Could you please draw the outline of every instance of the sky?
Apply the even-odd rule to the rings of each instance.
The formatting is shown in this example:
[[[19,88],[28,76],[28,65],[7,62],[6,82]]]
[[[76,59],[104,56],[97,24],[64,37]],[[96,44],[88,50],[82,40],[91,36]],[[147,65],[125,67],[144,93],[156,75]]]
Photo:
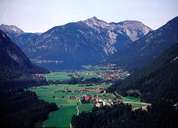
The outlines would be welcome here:
[[[139,20],[153,29],[156,29],[163,25],[168,21],[177,16],[178,16],[178,0],[0,0],[0,24],[15,25],[23,30],[27,32],[42,32],[46,31],[52,27],[62,25],[70,22],[74,22],[82,20],[95,16],[99,18],[108,22],[118,22],[126,20]]]

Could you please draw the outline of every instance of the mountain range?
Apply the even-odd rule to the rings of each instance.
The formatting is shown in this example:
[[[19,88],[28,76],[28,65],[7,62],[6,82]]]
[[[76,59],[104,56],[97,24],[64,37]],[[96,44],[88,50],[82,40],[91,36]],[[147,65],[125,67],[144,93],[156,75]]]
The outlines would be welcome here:
[[[133,44],[133,42],[141,38],[151,31],[153,31],[149,27],[138,21],[125,21],[117,23],[111,22],[113,23],[108,23],[99,19],[94,17],[87,19],[87,20],[69,23],[62,26],[58,26],[54,27],[43,33],[24,33],[22,30],[15,27],[1,25],[0,28],[8,34],[12,39],[26,54],[32,61],[51,70],[65,69],[68,68],[72,69],[79,68],[83,65],[90,64],[95,64],[103,60],[117,52],[125,49],[129,46]]]
[[[126,69],[130,69],[141,68],[150,63],[162,53],[166,49],[172,46],[177,42],[178,25],[178,17],[176,17],[161,27],[156,30],[149,29],[149,27],[138,21],[126,21],[115,23],[114,22],[108,23],[97,18],[93,17],[83,21],[74,22],[59,26],[54,27],[43,33],[25,33],[20,29],[14,26],[1,25],[0,29],[7,33],[10,37],[25,53],[33,62],[39,65],[51,70],[70,69],[77,69],[84,65],[102,63],[113,63],[126,68]]]

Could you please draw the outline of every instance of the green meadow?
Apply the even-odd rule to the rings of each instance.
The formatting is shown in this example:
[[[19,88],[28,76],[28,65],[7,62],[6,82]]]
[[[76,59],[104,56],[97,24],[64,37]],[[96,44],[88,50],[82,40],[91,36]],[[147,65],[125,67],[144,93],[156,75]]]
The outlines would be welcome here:
[[[46,77],[47,80],[59,80],[64,81],[62,80],[67,80],[71,79],[70,74],[73,74],[69,72],[52,72],[46,75]]]
[[[57,111],[51,112],[48,116],[47,120],[46,120],[42,123],[42,127],[47,128],[51,127],[62,128],[70,128],[70,123],[73,115],[76,115],[82,112],[87,112],[91,111],[93,107],[93,103],[82,104],[79,99],[84,95],[89,95],[93,96],[97,95],[103,99],[115,99],[117,98],[114,94],[110,93],[100,93],[96,91],[81,91],[81,89],[90,88],[107,88],[111,86],[111,84],[107,83],[98,84],[93,84],[89,86],[90,85],[84,84],[51,84],[47,86],[43,86],[33,87],[28,90],[30,90],[36,93],[39,98],[46,101],[51,103],[55,103],[59,108]],[[104,70],[89,71],[88,69],[87,71],[73,72],[53,72],[46,75],[46,79],[55,81],[56,80],[60,80],[62,81],[71,79],[73,75],[74,76],[83,77],[84,79],[93,78],[93,77],[97,78],[99,77],[97,73],[97,72],[101,72]],[[130,104],[135,108],[139,108],[140,107],[145,106],[145,104],[141,102],[142,101],[138,98],[132,97],[123,97],[121,96],[123,103]]]
[[[73,77],[77,77],[76,78],[78,77],[86,79],[95,78],[99,78],[101,77],[97,74],[104,71],[100,70],[90,71],[89,70],[85,71],[84,70],[82,71],[68,72],[52,72],[46,75],[46,79],[49,81],[50,80],[54,80],[52,81],[59,80],[63,81],[65,80],[69,80]]]
[[[79,100],[77,99],[73,99],[71,98],[72,96],[81,97],[81,96],[86,94],[91,95],[102,95],[104,94],[99,94],[95,92],[83,92],[79,91],[80,89],[88,87],[88,86],[84,85],[80,85],[78,84],[74,85],[70,84],[57,84],[59,85],[54,85],[35,87],[31,88],[30,90],[36,93],[40,99],[47,101],[47,102],[56,103],[59,108],[57,111],[53,112],[50,113],[47,120],[43,122],[43,127],[50,127],[65,128],[69,128],[71,120],[73,115],[77,115],[77,105],[78,107],[79,113],[86,111],[91,111],[93,107],[93,104],[90,103],[86,104],[81,104]],[[89,86],[92,87],[92,88],[101,87],[106,88],[110,86],[110,84],[96,84],[98,85]],[[110,94],[104,96],[106,97],[107,97],[113,94]]]

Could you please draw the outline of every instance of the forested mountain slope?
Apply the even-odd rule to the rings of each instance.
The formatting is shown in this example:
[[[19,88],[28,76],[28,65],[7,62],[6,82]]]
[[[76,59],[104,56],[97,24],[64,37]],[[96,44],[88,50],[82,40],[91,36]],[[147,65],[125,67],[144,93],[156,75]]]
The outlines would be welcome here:
[[[173,103],[177,103],[178,101],[178,78],[177,80],[178,74],[178,43],[177,43],[168,49],[162,54],[150,65],[139,71],[132,74],[131,76],[124,80],[117,83],[110,88],[113,91],[117,91],[122,94],[127,95],[139,95],[144,99],[150,102],[153,102],[159,100],[167,100]]]
[[[2,31],[0,31],[0,78],[1,80],[8,79],[16,78],[24,75],[25,74],[40,73],[44,72],[42,73],[48,72],[47,70],[39,67],[31,63],[31,62],[21,50],[17,45],[13,43],[9,37]]]

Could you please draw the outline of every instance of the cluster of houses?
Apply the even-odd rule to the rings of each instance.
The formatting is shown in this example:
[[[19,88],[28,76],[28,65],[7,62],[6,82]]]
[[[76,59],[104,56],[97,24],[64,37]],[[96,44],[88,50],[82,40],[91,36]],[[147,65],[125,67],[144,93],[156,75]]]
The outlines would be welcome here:
[[[112,71],[108,71],[106,72],[100,73],[101,77],[105,79],[106,80],[115,80],[119,78],[119,74],[117,70],[110,70]]]
[[[109,81],[115,80],[122,79],[130,75],[128,72],[122,70],[116,69],[118,70],[110,70],[105,72],[99,73],[97,74],[101,76],[99,77],[101,77],[106,80],[111,80]]]
[[[94,107],[110,106],[112,106],[112,105],[120,102],[113,100],[115,99],[112,99],[109,97],[95,95],[91,95],[87,94],[87,92],[97,92],[98,94],[101,93],[105,94],[106,92],[105,88],[98,87],[96,88],[89,87],[87,88],[82,88],[79,90],[71,90],[67,88],[64,90],[62,91],[69,93],[85,92],[86,92],[86,94],[85,94],[81,96],[69,96],[69,99],[77,100],[81,103],[85,104],[86,103],[92,103]]]
[[[104,98],[97,96],[86,95],[82,96],[82,100],[81,98],[82,103],[93,103],[94,108],[95,107],[99,107],[97,108],[101,107],[106,106],[111,106],[118,103],[122,102],[122,101],[117,99],[117,101],[110,98]]]
[[[96,76],[105,80],[111,81],[121,79],[123,79],[130,75],[128,72],[123,70],[124,69],[120,69],[116,67],[115,68],[115,64],[109,64],[104,67],[108,70],[99,71],[101,70],[94,72],[97,74],[95,74]],[[71,78],[81,78],[83,75],[81,75],[81,72],[77,71],[69,75]],[[85,76],[86,75],[87,76],[91,76],[91,78],[94,74],[91,72],[86,72]]]
[[[92,103],[94,107],[99,107],[97,108],[104,106],[112,106],[112,105],[120,102],[116,101],[118,102],[111,100],[113,99],[107,98],[102,98],[96,95],[92,96],[93,95],[82,95],[84,96],[79,97],[81,96],[71,96],[68,98],[78,100],[79,102],[83,104],[88,103]]]

